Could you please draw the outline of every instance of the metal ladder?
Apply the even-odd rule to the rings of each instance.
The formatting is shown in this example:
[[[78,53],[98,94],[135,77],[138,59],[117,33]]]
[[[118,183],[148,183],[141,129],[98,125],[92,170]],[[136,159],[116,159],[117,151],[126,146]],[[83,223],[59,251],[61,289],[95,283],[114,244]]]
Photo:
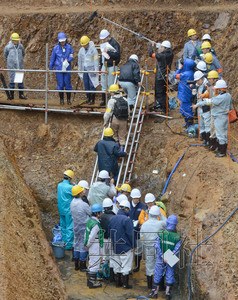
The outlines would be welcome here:
[[[140,136],[145,115],[142,110],[143,110],[143,105],[145,97],[145,94],[141,95],[141,87],[139,87],[139,88],[133,112],[130,123],[125,146],[125,151],[127,152],[127,156],[123,158],[122,159],[118,175],[118,180],[117,178],[116,186],[118,186],[126,182],[130,182],[135,162],[136,154],[138,148]],[[142,83],[144,78],[144,74],[142,74],[141,81]],[[139,108],[136,107],[139,106]]]

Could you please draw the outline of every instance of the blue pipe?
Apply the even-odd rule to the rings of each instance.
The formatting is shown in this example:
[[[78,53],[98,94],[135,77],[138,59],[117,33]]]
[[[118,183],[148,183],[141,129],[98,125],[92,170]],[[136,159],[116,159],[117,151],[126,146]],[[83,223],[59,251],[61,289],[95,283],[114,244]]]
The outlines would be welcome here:
[[[227,151],[228,154],[234,162],[238,163],[238,159],[229,151]]]
[[[182,155],[178,160],[172,170],[166,181],[163,189],[161,195],[163,195],[166,191],[172,177],[178,166],[183,158],[185,154],[189,148],[189,147],[193,147],[204,146],[203,144],[190,144],[183,154]]]

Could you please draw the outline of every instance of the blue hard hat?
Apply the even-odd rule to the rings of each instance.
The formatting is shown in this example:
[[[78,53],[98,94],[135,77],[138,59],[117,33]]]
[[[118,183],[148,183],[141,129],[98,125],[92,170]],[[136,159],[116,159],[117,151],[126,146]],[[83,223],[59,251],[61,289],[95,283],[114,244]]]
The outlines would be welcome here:
[[[175,225],[179,224],[178,223],[178,219],[176,215],[170,215],[167,219],[167,223]]]
[[[67,38],[66,34],[64,32],[60,32],[59,34],[58,32],[58,41],[61,42],[66,40]]]
[[[93,213],[102,212],[103,210],[103,208],[101,204],[95,203],[97,204],[93,204],[91,208],[91,212]]]

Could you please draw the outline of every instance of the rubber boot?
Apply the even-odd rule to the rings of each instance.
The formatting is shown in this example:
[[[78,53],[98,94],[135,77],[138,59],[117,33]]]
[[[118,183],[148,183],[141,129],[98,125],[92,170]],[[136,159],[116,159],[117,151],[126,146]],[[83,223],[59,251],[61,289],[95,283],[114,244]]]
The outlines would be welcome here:
[[[165,291],[166,289],[166,287],[164,281],[164,275],[159,283],[158,291]]]
[[[90,104],[91,100],[91,95],[92,94],[88,93],[86,95],[87,98],[86,103],[89,104]]]
[[[209,147],[210,143],[210,132],[206,132],[206,134],[205,132],[206,136],[205,140],[206,142],[205,147]]]
[[[75,270],[79,270],[80,269],[79,264],[79,259],[75,258],[74,260],[75,264]]]
[[[9,100],[13,100],[14,98],[14,91],[9,91],[10,98],[9,99]]]
[[[82,272],[86,272],[87,270],[86,261],[80,261],[79,271],[80,270]]]
[[[64,105],[64,93],[63,92],[59,92],[60,101],[60,105]]]
[[[170,286],[166,286],[166,300],[170,300],[171,298],[171,287]]]
[[[217,139],[215,138],[210,138],[210,141],[211,145],[209,149],[211,151],[215,151],[217,149],[218,145]]]
[[[129,274],[127,275],[122,275],[122,281],[124,290],[125,289],[132,289],[132,285],[129,285]]]
[[[153,275],[151,276],[147,276],[147,285],[148,289],[152,289],[153,283]]]
[[[110,275],[109,279],[110,283],[116,282],[115,281],[115,280],[113,268],[110,268]]]
[[[95,104],[95,95],[96,97],[95,93],[91,93],[91,99],[90,104],[93,104],[91,105]]]
[[[133,270],[133,272],[138,272],[140,269],[140,265],[142,257],[141,255],[135,255],[135,266],[136,266]]]
[[[129,112],[130,117],[133,115],[134,105],[129,105],[129,109],[130,113]]]
[[[114,274],[114,275],[116,287],[122,287],[122,274],[121,273],[118,273]]]
[[[26,100],[27,98],[24,94],[24,92],[23,91],[19,91],[19,99],[23,99]]]
[[[71,102],[71,92],[68,92],[66,93],[67,97],[67,104],[69,105],[73,104]]]
[[[202,132],[201,135],[202,141],[205,147],[206,143],[206,132]]]
[[[104,92],[102,95],[102,101],[100,102],[100,106],[106,106],[106,95]]]
[[[93,288],[97,288],[102,287],[102,284],[98,282],[96,278],[97,278],[97,273],[92,272],[88,272],[87,275],[87,285],[90,289]]]
[[[226,155],[227,148],[227,144],[221,144],[223,145],[219,144],[218,149],[218,154],[217,152],[216,157],[225,157]]]
[[[153,287],[149,295],[148,294],[148,298],[155,299],[159,298],[158,297],[158,288],[157,287]]]

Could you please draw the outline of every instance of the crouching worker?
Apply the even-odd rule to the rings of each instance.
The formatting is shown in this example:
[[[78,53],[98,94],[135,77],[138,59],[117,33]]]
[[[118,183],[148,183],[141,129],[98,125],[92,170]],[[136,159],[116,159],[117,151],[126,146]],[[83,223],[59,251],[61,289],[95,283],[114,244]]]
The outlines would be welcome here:
[[[116,216],[112,218],[109,224],[110,235],[111,237],[113,249],[113,259],[114,257],[113,270],[115,275],[116,287],[121,287],[122,285],[124,289],[129,289],[133,287],[129,283],[129,274],[132,268],[133,258],[134,239],[133,236],[133,223],[129,216],[130,206],[130,202],[127,200],[122,200],[120,204],[120,208]]]
[[[84,188],[79,185],[76,185],[72,187],[72,194],[74,197],[70,205],[71,214],[73,219],[74,229],[74,252],[75,270],[79,270],[83,272],[87,269],[86,265],[87,255],[87,251],[84,246],[84,237],[86,226],[86,224],[88,220],[91,215],[91,210],[88,204],[84,202],[83,198],[84,194]]]
[[[214,86],[215,92],[215,96],[210,99],[205,99],[197,103],[193,108],[199,107],[203,107],[205,105],[211,105],[211,114],[213,118],[214,122],[216,136],[218,141],[218,152],[215,157],[222,157],[226,156],[227,145],[228,139],[228,114],[232,107],[232,102],[231,95],[227,91],[227,83],[223,80],[218,80]]]
[[[90,288],[97,288],[103,286],[97,280],[97,274],[100,267],[101,260],[101,256],[103,251],[104,235],[99,220],[101,216],[103,208],[101,204],[95,203],[97,204],[93,204],[91,208],[92,216],[87,222],[85,235],[84,244],[88,249],[89,255],[89,261],[87,277],[87,286]]]
[[[154,276],[154,286],[148,298],[156,299],[158,295],[159,286],[161,283],[162,278],[165,272],[166,286],[166,299],[170,299],[171,293],[170,289],[175,282],[174,271],[174,267],[170,267],[169,264],[164,261],[163,256],[166,251],[170,249],[175,255],[179,252],[181,245],[181,239],[179,235],[176,230],[176,226],[178,222],[177,216],[172,215],[167,218],[166,224],[166,228],[164,231],[160,232],[155,244],[156,254],[156,260]]]

